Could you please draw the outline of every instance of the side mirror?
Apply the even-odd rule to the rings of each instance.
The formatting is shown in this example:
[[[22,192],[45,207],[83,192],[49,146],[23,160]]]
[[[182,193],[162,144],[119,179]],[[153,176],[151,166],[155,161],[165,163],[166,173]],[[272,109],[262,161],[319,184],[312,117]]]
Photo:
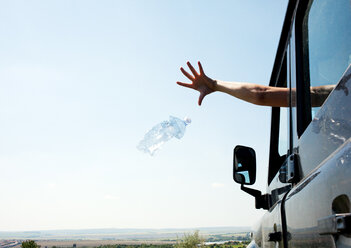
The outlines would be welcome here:
[[[240,184],[243,185],[251,185],[255,183],[256,175],[256,158],[254,149],[250,148],[251,147],[239,146],[239,145],[234,148],[233,165],[233,178],[235,182]]]
[[[241,190],[255,197],[255,205],[256,209],[260,209],[260,208],[268,210],[271,205],[271,195],[267,194],[262,195],[261,191],[245,187],[244,185],[251,185],[255,183],[256,175],[256,159],[255,152],[252,148],[243,146],[237,146],[234,148],[233,167],[233,178],[235,182],[241,184]]]

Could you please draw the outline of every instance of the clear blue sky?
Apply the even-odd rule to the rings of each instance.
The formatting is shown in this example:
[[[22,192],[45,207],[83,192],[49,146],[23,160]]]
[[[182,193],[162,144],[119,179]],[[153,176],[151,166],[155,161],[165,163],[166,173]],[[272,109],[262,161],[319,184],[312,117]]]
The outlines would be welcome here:
[[[49,1],[1,0],[0,15],[0,165],[1,230],[34,230],[72,228],[139,228],[226,226],[248,226],[254,224],[264,211],[254,210],[254,199],[241,191],[232,179],[232,155],[234,145],[241,144],[255,148],[258,159],[258,180],[254,187],[264,191],[266,186],[270,109],[249,104],[220,93],[215,93],[205,98],[202,107],[197,106],[198,93],[176,85],[176,81],[188,82],[178,69],[189,60],[195,64],[199,59],[209,77],[229,81],[243,81],[268,84],[287,4],[287,0],[223,0],[219,1],[187,0],[157,0],[101,1],[55,0]],[[168,119],[169,115],[193,118],[182,140],[170,140],[154,158],[135,149],[138,142],[151,127],[161,121]]]

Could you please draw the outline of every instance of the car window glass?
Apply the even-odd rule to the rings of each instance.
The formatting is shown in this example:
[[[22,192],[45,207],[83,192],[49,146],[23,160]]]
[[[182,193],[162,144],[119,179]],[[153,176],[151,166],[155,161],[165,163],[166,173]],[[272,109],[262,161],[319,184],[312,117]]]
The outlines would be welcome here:
[[[278,151],[280,156],[286,155],[287,154],[288,146],[288,123],[287,119],[288,115],[288,108],[282,108],[284,107],[280,108],[280,115],[279,134],[279,144]]]
[[[351,31],[350,27],[351,19],[351,0],[313,0],[310,4],[303,21],[303,49],[305,61],[304,70],[305,81],[309,82],[311,87],[311,95],[312,117],[323,103],[333,87],[339,80],[346,69],[351,62]]]

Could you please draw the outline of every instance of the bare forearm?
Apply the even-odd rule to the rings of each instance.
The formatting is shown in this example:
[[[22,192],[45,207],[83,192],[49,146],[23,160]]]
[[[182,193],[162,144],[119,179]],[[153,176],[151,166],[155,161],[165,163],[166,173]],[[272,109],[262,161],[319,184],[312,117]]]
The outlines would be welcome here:
[[[320,107],[324,102],[329,95],[332,90],[334,89],[335,85],[322,85],[324,86],[320,86],[312,87],[310,88],[311,96],[311,101],[312,107]]]
[[[225,93],[240,99],[257,105],[270,106],[285,107],[289,106],[288,101],[288,89],[286,88],[265,86],[256,84],[239,82],[228,82],[217,80],[215,80],[215,91],[219,91]]]

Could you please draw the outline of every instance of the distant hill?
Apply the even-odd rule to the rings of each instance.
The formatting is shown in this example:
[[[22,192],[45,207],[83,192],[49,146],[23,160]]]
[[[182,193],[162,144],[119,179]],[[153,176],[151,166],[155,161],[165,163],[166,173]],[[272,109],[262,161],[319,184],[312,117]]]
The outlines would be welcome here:
[[[250,231],[250,227],[202,227],[200,228],[187,228],[149,229],[121,229],[117,228],[107,229],[94,229],[60,230],[27,231],[23,232],[0,232],[0,239],[14,239],[59,240],[104,240],[108,239],[117,240],[161,240],[181,238],[185,234],[199,229],[201,235],[209,235],[228,234],[248,232]]]

